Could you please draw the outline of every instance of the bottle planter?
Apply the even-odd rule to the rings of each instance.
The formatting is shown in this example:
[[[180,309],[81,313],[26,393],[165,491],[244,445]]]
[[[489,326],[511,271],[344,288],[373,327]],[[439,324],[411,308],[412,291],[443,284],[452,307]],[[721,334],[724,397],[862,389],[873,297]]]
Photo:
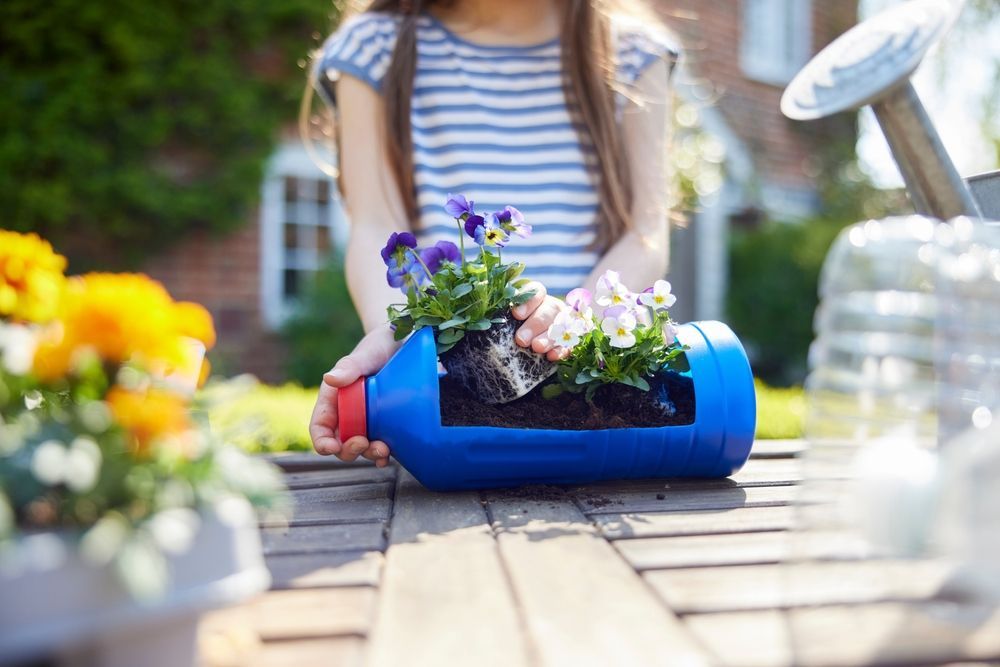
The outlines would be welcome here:
[[[210,609],[233,604],[266,590],[271,578],[264,564],[254,510],[244,499],[232,498],[201,514],[201,525],[188,551],[168,558],[170,577],[168,588],[162,597],[151,601],[135,601],[125,589],[111,566],[95,567],[82,561],[69,534],[41,532],[21,539],[0,560],[0,663],[48,659],[59,665],[117,667],[172,667],[196,664],[196,632],[200,615]]]
[[[454,346],[440,355],[441,362],[452,378],[485,403],[494,404],[506,403],[523,396],[554,373],[557,368],[542,355],[521,347],[515,343],[515,332],[519,324],[508,312],[497,316],[503,321],[484,331],[467,331],[464,337]]]
[[[433,332],[427,329],[416,332],[377,375],[363,378],[338,393],[341,436],[345,439],[356,434],[385,441],[401,464],[431,490],[452,490],[515,486],[525,484],[567,484],[609,479],[661,477],[729,477],[748,459],[755,429],[756,409],[752,374],[743,348],[731,330],[721,322],[699,322],[679,326],[677,339],[685,347],[693,385],[695,417],[692,424],[638,428],[596,428],[585,430],[475,426],[442,426],[439,381]]]

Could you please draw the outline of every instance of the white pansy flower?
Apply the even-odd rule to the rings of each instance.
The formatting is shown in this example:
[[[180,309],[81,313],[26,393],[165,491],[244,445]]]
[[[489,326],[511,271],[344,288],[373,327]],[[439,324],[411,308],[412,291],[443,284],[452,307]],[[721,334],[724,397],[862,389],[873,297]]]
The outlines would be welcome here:
[[[571,349],[578,345],[581,337],[588,332],[587,325],[578,315],[575,311],[566,311],[558,315],[548,330],[548,335],[555,345],[567,349]]]
[[[608,270],[598,280],[595,295],[595,300],[598,305],[606,307],[622,306],[631,307],[634,303],[634,296],[627,287],[620,280],[619,272]]]
[[[615,308],[607,310],[601,325],[601,329],[608,337],[612,347],[624,349],[630,348],[635,345],[636,339],[633,332],[637,325],[636,319],[633,313],[624,308]]]
[[[671,285],[668,281],[662,280],[657,280],[652,287],[639,295],[639,300],[642,304],[655,310],[664,310],[670,308],[676,301],[676,296],[671,293]]]

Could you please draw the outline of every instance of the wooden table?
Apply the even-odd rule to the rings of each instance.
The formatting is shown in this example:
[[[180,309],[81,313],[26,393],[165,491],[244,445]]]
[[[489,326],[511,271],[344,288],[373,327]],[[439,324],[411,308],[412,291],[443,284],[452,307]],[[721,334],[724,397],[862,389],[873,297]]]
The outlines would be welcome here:
[[[517,666],[522,665],[887,665],[1000,664],[1000,612],[940,594],[951,570],[941,563],[873,561],[850,557],[853,546],[836,533],[809,545],[820,555],[843,555],[839,562],[788,563],[802,536],[790,531],[801,441],[761,441],[748,465],[731,480],[614,482],[575,487],[439,494],[426,491],[405,470],[339,463],[308,454],[280,457],[296,510],[289,526],[264,526],[264,546],[274,579],[272,590],[249,604],[209,615],[201,626],[201,651],[205,665]]]

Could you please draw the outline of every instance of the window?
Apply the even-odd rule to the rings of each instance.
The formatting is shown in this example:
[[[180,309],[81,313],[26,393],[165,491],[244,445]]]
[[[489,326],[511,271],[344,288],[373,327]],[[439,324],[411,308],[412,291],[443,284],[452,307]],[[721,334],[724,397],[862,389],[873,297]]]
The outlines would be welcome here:
[[[346,226],[333,181],[320,170],[299,144],[288,144],[281,147],[270,160],[262,191],[261,216],[261,281],[262,309],[265,321],[270,327],[277,327],[284,321],[309,281],[311,275],[324,266],[334,249],[342,248],[346,239]]]
[[[811,0],[744,0],[741,53],[741,63],[744,74],[753,79],[775,85],[786,85],[809,59],[812,47],[812,5]]]

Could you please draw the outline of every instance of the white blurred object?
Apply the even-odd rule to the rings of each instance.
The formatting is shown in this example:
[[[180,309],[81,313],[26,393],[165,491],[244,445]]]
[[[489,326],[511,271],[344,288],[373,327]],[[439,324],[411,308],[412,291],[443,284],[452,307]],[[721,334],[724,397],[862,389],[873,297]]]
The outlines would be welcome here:
[[[931,538],[938,550],[956,559],[961,565],[958,584],[973,594],[990,596],[993,600],[1000,601],[1000,420],[996,420],[982,428],[973,427],[948,443],[941,456],[939,487],[940,492],[931,523]]]
[[[938,555],[957,561],[972,591],[1000,599],[1000,341],[1000,229],[963,217],[947,223],[914,216],[862,223],[844,230],[835,242],[823,267],[815,324],[817,336],[811,348],[806,433],[810,443],[804,462],[802,529],[842,529],[863,537],[875,553],[903,557]]]
[[[185,359],[183,365],[165,374],[162,379],[165,384],[175,391],[187,396],[193,396],[198,389],[202,367],[206,353],[206,346],[200,341],[193,338],[185,338]]]

